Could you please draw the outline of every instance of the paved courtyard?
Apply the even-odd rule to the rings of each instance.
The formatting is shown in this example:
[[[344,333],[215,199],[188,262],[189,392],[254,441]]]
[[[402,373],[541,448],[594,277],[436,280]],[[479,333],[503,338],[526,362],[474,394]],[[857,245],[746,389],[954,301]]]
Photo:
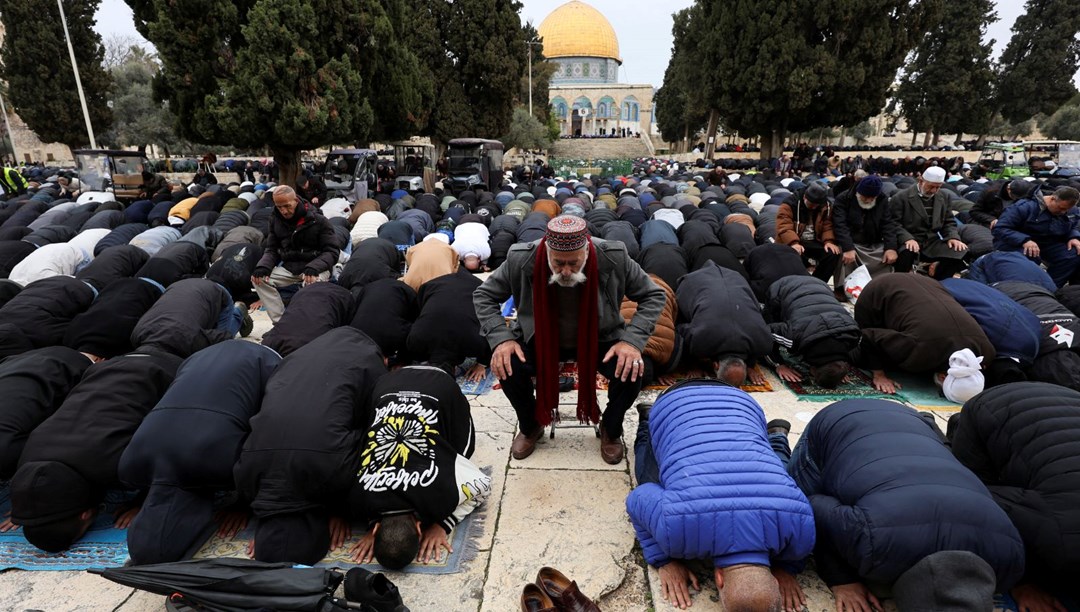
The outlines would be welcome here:
[[[482,535],[476,545],[478,553],[459,573],[446,575],[390,574],[412,612],[510,612],[518,610],[521,589],[545,565],[554,567],[576,580],[584,593],[596,599],[605,612],[675,610],[661,598],[657,573],[645,564],[625,510],[624,500],[634,484],[632,443],[637,424],[636,410],[626,414],[624,440],[629,448],[625,462],[611,467],[599,458],[599,441],[590,428],[561,428],[553,440],[545,436],[534,455],[524,461],[513,461],[508,453],[515,430],[514,412],[500,390],[469,398],[477,432],[477,450],[472,461],[492,468],[493,490],[484,510]],[[83,572],[17,571],[0,572],[0,610],[80,611],[162,611],[165,598],[124,587]],[[784,418],[792,422],[791,444],[796,442],[806,423],[825,403],[801,402],[770,372],[771,392],[752,394],[763,407],[767,419]],[[835,611],[831,594],[810,568],[799,576],[811,612]],[[700,566],[702,590],[694,596],[693,611],[722,611],[709,566]],[[258,312],[252,340],[258,341],[270,326],[264,315]],[[563,414],[574,415],[575,393],[562,394]],[[936,415],[942,429],[949,413]],[[642,401],[655,397],[656,391],[643,393]]]

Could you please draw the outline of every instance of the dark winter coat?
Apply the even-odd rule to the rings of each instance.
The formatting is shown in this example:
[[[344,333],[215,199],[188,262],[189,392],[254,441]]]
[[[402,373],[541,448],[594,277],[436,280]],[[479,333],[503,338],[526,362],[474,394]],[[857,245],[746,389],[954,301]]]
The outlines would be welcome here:
[[[0,278],[8,278],[14,267],[38,248],[36,245],[24,240],[9,240],[0,242]]]
[[[847,360],[849,352],[857,346],[861,335],[858,325],[845,308],[838,302],[825,282],[810,276],[789,276],[776,281],[769,288],[766,304],[766,318],[770,321],[769,327],[777,343],[785,347],[792,353],[800,356],[811,365],[816,366],[832,361]]]
[[[360,460],[359,452],[376,381],[387,372],[379,349],[364,333],[350,326],[332,330],[298,350],[280,363],[268,382],[260,411],[250,422],[251,430],[233,472],[237,488],[251,503],[252,510],[258,518],[331,505],[340,506],[355,480]]]
[[[1024,542],[1026,554],[1026,576],[1034,582],[1050,586],[1071,588],[1080,572],[1080,494],[1080,393],[1052,384],[1024,382],[1000,386],[981,393],[966,403],[952,437],[952,452],[958,460],[979,477],[1016,527]]]
[[[64,347],[46,347],[8,358],[0,362],[0,395],[4,400],[0,405],[0,480],[9,480],[16,470],[19,459],[27,439],[33,430],[55,412],[92,363],[89,359],[75,350]]]
[[[1039,354],[1042,329],[1038,317],[997,289],[973,280],[950,278],[941,281],[942,285],[952,296],[976,321],[980,325],[995,348],[998,357],[1007,357],[1019,360],[1021,364],[1030,365]]]
[[[1053,293],[1040,286],[1014,281],[995,283],[993,287],[1035,314],[1038,318],[1044,330],[1042,353],[1052,352],[1052,349],[1066,347],[1076,352],[1080,352],[1080,338],[1074,337],[1080,334],[1080,318],[1059,302]]]
[[[138,247],[127,244],[122,244],[108,249],[97,256],[86,266],[76,274],[76,278],[89,283],[101,291],[115,280],[134,277],[151,257],[146,252]]]
[[[64,336],[63,344],[77,350],[106,358],[111,358],[132,351],[135,347],[131,342],[131,335],[138,322],[162,295],[160,287],[141,279],[125,278],[116,280],[103,289],[89,309],[73,318]]]
[[[745,264],[751,287],[760,302],[765,303],[767,299],[771,285],[782,278],[794,276],[801,277],[809,277],[809,273],[803,263],[801,256],[789,246],[776,243],[767,243],[756,247],[747,256]]]
[[[28,350],[61,344],[68,327],[74,317],[89,308],[96,296],[93,288],[82,281],[66,276],[56,276],[30,283],[16,296],[0,308],[0,358],[21,353]]]
[[[867,246],[883,244],[885,249],[899,250],[898,238],[899,226],[893,215],[887,196],[883,194],[878,195],[874,208],[865,211],[859,206],[854,188],[838,195],[834,203],[833,214],[834,230],[837,242],[844,251],[855,250],[855,244]]]
[[[1010,589],[1023,575],[1024,549],[1018,532],[981,481],[953,457],[935,430],[912,409],[889,400],[853,399],[833,403],[813,416],[800,441],[819,475],[789,469],[813,507],[818,536],[814,554],[818,573],[828,586],[862,581],[889,585],[919,561],[933,553],[946,550],[969,551],[984,559],[995,571],[1000,592]]]
[[[364,332],[379,346],[385,356],[392,357],[405,350],[411,326],[419,311],[417,294],[410,286],[394,278],[386,278],[369,283],[361,288],[355,289],[356,305],[352,326]]]
[[[201,245],[181,240],[168,244],[151,257],[147,261],[134,276],[152,279],[166,287],[185,278],[198,278],[204,275],[209,265],[208,254],[205,248]]]
[[[966,348],[983,357],[987,364],[995,358],[996,350],[978,324],[936,279],[912,274],[888,274],[875,279],[865,287],[855,306],[855,319],[862,331],[862,341],[859,348],[859,360],[863,366],[872,369],[883,369],[888,363],[907,372],[945,371],[949,358],[955,351]]]
[[[130,243],[132,239],[149,229],[147,225],[140,223],[127,223],[114,228],[111,232],[98,241],[94,248],[95,258],[111,247],[121,245],[126,245]]]
[[[890,199],[892,213],[898,224],[897,245],[902,245],[909,240],[914,240],[919,243],[923,255],[932,258],[963,258],[964,252],[954,251],[945,244],[949,239],[959,239],[956,222],[951,210],[950,198],[944,191],[940,191],[932,197],[932,214],[928,216],[916,184],[895,194]]]
[[[406,345],[410,356],[419,361],[427,361],[433,365],[459,365],[468,358],[474,358],[486,365],[490,358],[490,348],[481,333],[480,326],[472,300],[473,293],[482,282],[462,267],[457,273],[441,276],[424,283],[417,294],[419,314],[411,326]]]
[[[401,275],[402,254],[392,242],[381,238],[372,238],[360,242],[353,250],[349,260],[344,267],[338,280],[338,284],[350,290],[380,279],[389,278],[398,279]]]
[[[1005,281],[1017,281],[1039,285],[1052,292],[1058,289],[1048,273],[1037,264],[1019,252],[999,252],[990,253],[979,258],[972,262],[968,273],[970,279],[990,285]]]
[[[684,277],[676,292],[680,320],[685,321],[677,326],[690,356],[700,359],[716,360],[728,356],[738,357],[753,362],[769,353],[773,342],[772,336],[761,314],[757,300],[746,280],[737,273],[711,263]]]
[[[279,265],[293,274],[300,274],[316,276],[332,269],[338,259],[340,250],[333,227],[315,208],[306,202],[300,201],[297,206],[292,219],[285,220],[275,207],[272,214],[264,254],[256,270],[256,276],[267,276],[275,266]]]
[[[234,304],[226,290],[212,281],[204,279],[186,279],[174,283],[138,322],[132,333],[131,344],[143,350],[150,348],[173,354],[183,359],[204,348],[231,338],[229,333],[216,327],[222,312]]]
[[[689,272],[687,260],[687,253],[682,247],[659,243],[640,252],[638,260],[642,270],[648,274],[661,278],[669,287],[674,288],[678,286],[679,280]]]
[[[233,300],[251,303],[258,299],[252,286],[251,277],[263,253],[262,247],[257,244],[242,243],[233,245],[223,251],[220,257],[210,267],[204,277],[225,287]]]
[[[294,295],[277,324],[264,335],[262,344],[277,351],[281,356],[285,357],[332,329],[348,325],[352,321],[355,307],[353,294],[345,288],[331,283],[316,283],[302,288]]]
[[[240,244],[251,244],[260,246],[260,259],[262,251],[262,246],[265,236],[257,229],[250,226],[240,226],[229,231],[221,241],[217,245],[211,258],[211,262],[215,262],[221,258],[224,252],[231,247]]]

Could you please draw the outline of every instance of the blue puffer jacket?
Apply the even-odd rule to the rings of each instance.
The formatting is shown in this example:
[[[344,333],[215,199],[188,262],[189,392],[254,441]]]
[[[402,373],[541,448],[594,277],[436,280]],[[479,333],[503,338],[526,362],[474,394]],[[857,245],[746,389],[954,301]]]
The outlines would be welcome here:
[[[1025,282],[1041,286],[1052,292],[1056,291],[1057,286],[1047,272],[1020,252],[1002,252],[998,251],[989,253],[976,259],[969,268],[969,279],[989,285],[999,282],[1010,281],[1016,281]]]
[[[855,399],[836,402],[823,409],[810,421],[803,435],[809,457],[820,472],[820,478],[807,477],[807,471],[796,475],[812,505],[819,534],[814,563],[821,578],[830,586],[860,581],[891,585],[903,573],[928,555],[941,551],[969,551],[981,557],[994,569],[1000,591],[1010,589],[1023,574],[1025,555],[1020,535],[979,478],[955,459],[934,430],[913,409],[889,400]],[[793,461],[793,474],[799,466]]]
[[[782,466],[767,441],[765,417],[760,406],[746,393],[717,381],[694,381],[673,387],[659,397],[649,415],[649,426],[662,484],[649,483],[640,485],[627,496],[627,509],[648,563],[659,568],[672,559],[712,558],[717,568],[744,563],[770,565],[770,561],[800,562],[812,552],[814,544],[814,522],[809,503]]]
[[[1010,357],[1018,359],[1029,366],[1039,354],[1042,328],[1038,317],[997,289],[972,280],[950,278],[940,281],[945,288],[978,323],[994,346],[999,357]]]

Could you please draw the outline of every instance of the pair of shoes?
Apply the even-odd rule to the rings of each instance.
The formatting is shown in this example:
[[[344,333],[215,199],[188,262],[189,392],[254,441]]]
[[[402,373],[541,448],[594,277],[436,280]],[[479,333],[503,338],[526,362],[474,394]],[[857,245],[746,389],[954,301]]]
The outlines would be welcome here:
[[[344,582],[344,591],[345,597],[349,602],[362,605],[359,609],[372,612],[409,612],[408,608],[403,604],[398,588],[382,573],[376,573],[357,567],[347,571]]]
[[[517,460],[523,460],[532,454],[535,449],[537,443],[544,433],[544,427],[538,427],[537,431],[531,435],[525,434],[522,430],[517,434],[512,442],[511,453],[513,458]]]
[[[233,305],[240,309],[243,314],[240,330],[240,336],[245,338],[249,336],[253,330],[253,320],[250,314],[250,312],[246,303],[242,301],[238,301]]]
[[[603,425],[600,426],[601,438],[600,452],[603,460],[607,463],[613,465],[621,463],[624,457],[624,450],[620,436],[613,439],[609,437],[607,432]]]
[[[535,585],[546,594],[560,612],[600,612],[600,608],[580,591],[576,583],[554,568],[544,567],[538,573]]]
[[[559,378],[559,392],[562,393],[569,392],[574,390],[575,382],[574,378],[570,376],[565,376]]]
[[[775,433],[781,433],[785,435],[789,434],[791,429],[791,425],[789,421],[781,419],[775,419],[767,423],[767,432],[769,436]]]

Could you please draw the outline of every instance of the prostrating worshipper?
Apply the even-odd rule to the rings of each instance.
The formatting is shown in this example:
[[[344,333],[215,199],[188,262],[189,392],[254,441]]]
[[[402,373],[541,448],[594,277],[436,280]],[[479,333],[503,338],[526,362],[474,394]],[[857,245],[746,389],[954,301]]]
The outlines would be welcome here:
[[[453,274],[440,276],[425,283],[417,294],[419,313],[410,328],[406,346],[411,358],[445,370],[452,374],[457,366],[471,358],[477,362],[467,375],[472,380],[481,380],[486,374],[486,367],[490,362],[491,350],[481,331],[472,300],[473,293],[482,283],[463,267]]]
[[[470,272],[478,272],[485,271],[487,262],[491,255],[490,234],[488,227],[482,223],[476,222],[465,222],[455,226],[453,240],[451,246],[458,255],[464,268]]]
[[[29,284],[0,308],[0,359],[34,349],[61,344],[68,327],[75,317],[88,309],[96,298],[97,291],[89,284],[68,276],[55,276]]]
[[[0,405],[0,481],[9,481],[17,468],[19,457],[31,432],[58,409],[92,363],[100,361],[100,357],[60,346],[37,349],[0,361],[0,397],[5,398]]]
[[[368,425],[361,452],[359,471],[349,497],[351,511],[370,521],[371,529],[352,549],[353,559],[360,563],[370,563],[373,557],[382,566],[395,571],[415,561],[423,563],[440,560],[444,549],[448,555],[453,552],[447,537],[452,530],[487,498],[491,489],[491,478],[469,460],[475,449],[476,438],[468,401],[452,377],[441,369],[427,366],[407,366],[385,375],[376,383],[367,415]]]
[[[433,234],[415,246],[409,248],[405,255],[406,267],[406,272],[402,280],[415,291],[419,292],[422,285],[435,278],[457,272],[460,262],[456,253],[451,246],[444,241],[445,236],[441,234]]]
[[[307,285],[328,280],[339,257],[340,250],[337,237],[333,227],[318,211],[316,207],[298,197],[295,191],[286,185],[275,188],[273,196],[274,206],[263,256],[252,275],[252,281],[271,321],[276,324],[284,311],[284,304],[278,288],[298,284]]]
[[[791,456],[788,471],[812,504],[817,536],[814,553],[816,571],[835,596],[838,611],[882,609],[878,598],[890,589],[899,610],[993,610],[993,593],[1010,590],[1024,574],[1024,545],[1018,532],[982,482],[956,459],[943,443],[943,436],[930,419],[901,404],[881,399],[854,399],[837,402],[819,411],[808,423]]]
[[[1001,292],[1036,316],[1042,328],[1039,338],[1039,351],[1034,363],[1026,372],[1028,379],[1057,384],[1080,391],[1080,341],[1075,338],[1080,332],[1080,318],[1056,298],[1055,294],[1040,286],[1022,282],[1005,281],[993,284],[993,288]],[[1019,377],[1013,377],[1003,382],[1015,382],[1023,379]]]
[[[362,331],[378,345],[383,354],[391,364],[401,364],[410,362],[407,349],[407,344],[412,325],[419,313],[419,305],[416,293],[410,286],[394,278],[384,278],[353,289],[356,307],[351,325]]]
[[[381,238],[369,238],[356,245],[349,260],[345,265],[337,282],[341,286],[351,290],[365,285],[373,281],[386,278],[395,279],[400,278],[403,261],[401,253],[392,242]]]
[[[134,352],[96,364],[87,370],[59,408],[29,435],[10,485],[13,524],[23,526],[23,534],[33,546],[52,553],[65,551],[83,535],[94,520],[107,490],[121,486],[117,471],[121,454],[144,418],[166,391],[182,361],[178,356],[141,348]],[[133,515],[126,511],[118,517],[117,527],[125,528]]]
[[[937,166],[930,166],[924,170],[917,183],[892,195],[890,201],[893,217],[898,222],[897,244],[900,250],[894,269],[898,272],[909,272],[920,261],[932,262],[933,276],[938,279],[951,277],[963,268],[963,262],[968,246],[959,239],[956,220],[951,210],[950,198],[941,189],[946,177],[945,171]]]
[[[608,406],[601,419],[594,384],[584,384],[578,393],[577,415],[580,422],[601,423],[601,456],[608,464],[617,464],[623,459],[622,418],[639,393],[649,366],[641,355],[664,303],[664,293],[627,254],[624,244],[589,238],[584,218],[566,215],[551,219],[542,239],[512,246],[506,261],[474,292],[474,303],[481,330],[493,351],[491,365],[517,415],[520,430],[512,445],[512,456],[519,461],[531,455],[546,426],[558,415],[559,360],[576,357],[580,381],[593,381],[597,371],[609,379]],[[624,295],[638,303],[638,310],[629,325],[622,318],[619,307]],[[512,296],[518,309],[514,327],[508,327],[500,308]],[[534,396],[533,371],[537,380]]]
[[[939,373],[947,370],[950,355],[967,347],[987,365],[995,359],[996,351],[983,330],[967,311],[934,279],[915,274],[887,274],[872,280],[863,290],[855,306],[854,316],[862,332],[862,339],[855,355],[855,364],[873,371],[873,387],[884,393],[894,394],[900,387],[884,373],[886,368],[894,368],[913,373]]]
[[[1080,500],[1080,393],[1048,383],[1020,382],[987,390],[966,402],[961,412],[949,420],[949,438],[954,456],[986,485],[994,499],[1009,517],[1022,538],[1026,555],[1023,578],[1010,591],[1020,610],[1056,612],[1065,608],[1052,593],[1075,593],[1077,576],[1080,572],[1080,517]]]
[[[331,549],[341,546],[348,537],[347,500],[360,466],[360,453],[374,385],[387,371],[378,346],[362,332],[349,326],[332,330],[301,348],[281,362],[267,384],[259,413],[251,418],[249,435],[233,472],[238,491],[248,500],[257,522],[252,553],[255,559],[268,562],[286,561],[311,565],[322,559]]]
[[[762,409],[749,395],[720,381],[699,379],[682,383],[662,393],[650,409],[640,403],[635,455],[637,486],[627,497],[626,506],[647,563],[658,569],[663,597],[680,610],[692,606],[688,583],[697,589],[697,577],[684,565],[687,560],[708,559],[714,568],[714,576],[725,610],[763,610],[800,609],[806,600],[794,577],[814,547],[815,535],[812,507],[786,471],[786,464],[791,454],[783,421],[766,424]]]
[[[209,265],[209,257],[207,251],[202,245],[180,240],[167,245],[148,259],[144,265],[136,272],[135,276],[153,280],[167,288],[174,283],[185,278],[201,278],[206,272]]]
[[[1046,271],[1036,263],[1019,252],[1003,251],[996,251],[978,258],[970,265],[968,278],[989,285],[993,285],[999,282],[1010,281],[1018,281],[1038,285],[1052,292],[1056,290],[1057,286]]]
[[[119,278],[101,290],[93,304],[86,310],[73,318],[64,335],[63,344],[73,349],[90,353],[107,359],[130,352],[136,348],[131,339],[132,333],[139,321],[163,294],[161,285],[139,278]]]
[[[653,332],[650,336],[642,353],[653,364],[652,379],[655,379],[674,370],[682,360],[683,342],[676,329],[676,322],[678,318],[678,303],[675,293],[665,281],[655,274],[649,274],[650,279],[665,292],[665,301],[663,309],[657,319]],[[621,312],[624,320],[628,326],[637,312],[637,303],[624,296],[621,306]]]
[[[285,357],[327,332],[335,328],[349,325],[353,318],[355,305],[352,293],[343,287],[329,283],[318,283],[303,288],[293,297],[279,321],[282,325],[276,325],[263,336],[262,344],[272,349]]]
[[[765,312],[777,348],[771,356],[779,378],[789,382],[800,382],[802,375],[784,361],[778,348],[782,347],[808,365],[810,375],[816,385],[830,389],[838,387],[850,371],[851,353],[859,344],[861,334],[858,326],[850,314],[835,298],[831,289],[821,280],[808,276],[790,276],[778,280],[770,285]]]
[[[146,491],[145,497],[127,532],[128,550],[134,564],[166,563],[183,559],[208,536],[214,520],[214,494],[234,490],[233,469],[249,431],[249,421],[259,410],[267,382],[281,359],[274,351],[250,342],[230,340],[199,351],[181,364],[169,389],[142,422],[121,456],[118,468],[120,480],[128,486]]]
[[[232,298],[238,302],[250,305],[257,301],[258,297],[253,288],[251,276],[263,253],[263,249],[259,244],[241,243],[226,248],[206,272],[205,278],[213,281],[226,288]]]
[[[98,291],[102,290],[116,279],[134,277],[150,257],[146,252],[139,248],[128,244],[123,244],[111,247],[103,251],[95,257],[93,261],[77,273],[75,277],[94,286]]]
[[[185,279],[172,284],[149,310],[140,319],[132,332],[131,341],[133,345],[152,347],[175,355],[183,359],[204,348],[235,337],[240,330],[245,318],[251,320],[245,305],[234,303],[227,290],[213,281],[202,279]]]
[[[754,366],[771,352],[773,339],[749,284],[740,274],[710,263],[683,278],[676,292],[680,319],[677,329],[683,340],[686,355],[692,360],[706,363],[716,374],[717,378],[737,387],[744,384],[748,378],[755,384],[763,384],[764,377]]]
[[[766,243],[752,249],[746,259],[745,266],[754,295],[762,304],[767,301],[771,285],[780,279],[793,276],[809,276],[801,257],[793,250],[777,243]]]

